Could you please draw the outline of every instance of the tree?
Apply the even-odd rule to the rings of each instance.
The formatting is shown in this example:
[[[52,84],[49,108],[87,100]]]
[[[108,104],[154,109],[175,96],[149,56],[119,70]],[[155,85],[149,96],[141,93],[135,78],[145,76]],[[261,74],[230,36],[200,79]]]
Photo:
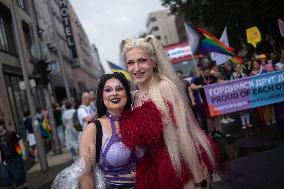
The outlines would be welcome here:
[[[161,0],[163,6],[170,8],[172,13],[184,15],[185,19],[195,25],[206,28],[210,32],[216,36],[220,36],[225,26],[227,26],[227,30],[230,42],[234,48],[240,48],[240,39],[246,40],[246,35],[245,30],[252,26],[257,26],[260,30],[264,39],[268,35],[276,40],[280,39],[280,35],[277,24],[277,18],[284,18],[284,2],[277,0],[261,0],[257,1],[247,0],[208,0]]]

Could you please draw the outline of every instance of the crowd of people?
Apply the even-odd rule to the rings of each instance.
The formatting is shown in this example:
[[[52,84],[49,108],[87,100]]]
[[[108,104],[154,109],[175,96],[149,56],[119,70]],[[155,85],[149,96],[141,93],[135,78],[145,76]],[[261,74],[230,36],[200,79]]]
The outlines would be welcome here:
[[[80,137],[83,129],[77,130],[73,127],[74,117],[78,118],[82,128],[86,127],[88,122],[94,121],[97,117],[96,108],[94,105],[96,100],[94,92],[90,91],[82,93],[81,105],[77,105],[71,101],[63,100],[61,104],[57,103],[52,103],[52,111],[54,118],[54,125],[52,125],[48,111],[46,108],[37,107],[34,119],[29,111],[25,112],[24,111],[23,124],[26,133],[22,137],[14,132],[6,130],[6,126],[3,118],[1,115],[0,118],[0,187],[5,187],[10,188],[14,187],[21,188],[27,188],[24,166],[23,160],[31,159],[35,163],[39,161],[39,157],[33,126],[33,122],[39,128],[39,132],[43,140],[46,152],[47,154],[51,149],[55,150],[56,146],[52,133],[52,129],[56,130],[56,135],[57,135],[60,149],[66,147],[74,159],[78,156],[79,150]]]
[[[192,110],[193,110],[195,117],[204,131],[211,134],[213,138],[218,139],[224,137],[221,127],[222,124],[227,124],[233,122],[236,124],[240,123],[240,127],[244,130],[257,126],[253,124],[252,117],[256,117],[256,119],[261,120],[257,123],[260,128],[264,128],[266,126],[274,125],[278,124],[280,126],[284,124],[284,120],[281,116],[284,112],[284,105],[282,101],[278,103],[241,111],[240,112],[213,117],[210,116],[205,94],[203,87],[210,84],[225,82],[224,81],[239,79],[284,69],[284,52],[282,52],[282,56],[277,56],[273,53],[268,55],[264,54],[260,54],[253,57],[247,58],[237,64],[235,64],[229,61],[218,66],[215,61],[211,61],[206,66],[202,65],[193,71],[193,76],[190,82],[186,81],[181,78],[185,83],[186,89]],[[179,74],[183,72],[179,71],[176,73]],[[251,116],[255,114],[257,116]]]

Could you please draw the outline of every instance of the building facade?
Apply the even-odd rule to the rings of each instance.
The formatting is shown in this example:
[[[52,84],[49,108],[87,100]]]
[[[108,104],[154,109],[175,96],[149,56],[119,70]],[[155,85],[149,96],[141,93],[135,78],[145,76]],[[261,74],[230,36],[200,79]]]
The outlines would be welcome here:
[[[163,46],[177,43],[179,42],[179,39],[177,30],[176,26],[175,15],[171,15],[170,10],[162,10],[150,13],[149,12],[148,18],[147,16],[146,23],[147,33],[153,35],[157,37]]]
[[[67,96],[63,79],[63,73],[65,74],[72,97],[79,99],[82,92],[86,90],[96,89],[99,72],[96,66],[93,51],[85,32],[74,10],[67,0],[0,0],[0,97],[0,117],[4,119],[8,128],[20,132],[23,130],[22,121],[24,112],[29,110],[28,101],[23,82],[23,74],[20,63],[24,63],[32,87],[31,92],[36,106],[46,107],[43,91],[43,86],[39,83],[35,82],[34,68],[38,60],[35,53],[35,37],[39,36],[42,57],[48,62],[51,70],[50,77],[50,83],[48,87],[53,97],[53,101],[61,101]],[[37,34],[33,33],[33,26],[37,25]],[[63,4],[68,6],[61,9]],[[59,63],[63,63],[63,70]],[[69,38],[71,33],[74,39]],[[30,16],[35,15],[36,20]],[[64,17],[68,14],[68,18]],[[58,52],[60,52],[61,59]]]
[[[44,47],[48,62],[53,64],[55,69],[51,75],[51,87],[53,91],[54,97],[58,102],[66,98],[66,92],[62,72],[60,64],[63,64],[64,69],[71,94],[74,98],[79,99],[82,92],[86,90],[95,90],[99,73],[95,65],[95,60],[93,56],[93,51],[87,36],[72,6],[68,0],[37,0],[35,3],[36,12],[39,28],[43,31],[42,36],[43,47]],[[59,47],[57,47],[56,40],[59,40]],[[61,53],[62,60],[60,60],[58,53]],[[52,25],[52,18],[54,23]]]
[[[21,61],[25,63],[29,77],[32,79],[32,74],[33,66],[30,54],[30,49],[32,45],[32,36],[33,36],[31,28],[32,24],[32,20],[30,16],[30,10],[31,6],[30,1],[24,0],[0,0],[0,89],[0,114],[5,121],[8,128],[16,131],[21,132],[22,126],[23,113],[29,109],[28,106],[27,97],[23,85],[23,76],[20,64]],[[40,103],[39,90],[34,86],[32,95],[36,103]],[[16,43],[16,38],[15,31],[18,30],[19,43]],[[23,55],[21,60],[20,59],[20,53]]]

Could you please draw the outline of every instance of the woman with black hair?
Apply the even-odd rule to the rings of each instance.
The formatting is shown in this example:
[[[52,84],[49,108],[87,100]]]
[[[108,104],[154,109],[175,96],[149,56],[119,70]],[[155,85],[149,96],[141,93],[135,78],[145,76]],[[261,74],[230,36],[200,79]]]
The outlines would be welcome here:
[[[121,116],[124,111],[131,111],[131,96],[129,83],[122,73],[115,73],[113,74],[107,74],[102,77],[98,85],[96,106],[97,106],[98,119],[93,123],[88,124],[88,126],[83,132],[79,150],[80,152],[80,156],[83,158],[86,165],[86,171],[82,176],[80,182],[82,188],[94,188],[94,184],[92,168],[97,163],[104,176],[104,182],[107,188],[134,188],[135,184],[134,180],[135,176],[134,172],[136,165],[137,154],[129,149],[121,142],[119,121]],[[97,150],[96,141],[97,133],[100,126],[102,129],[102,135],[100,155],[99,158],[95,156]]]
[[[76,159],[72,165],[64,170],[57,176],[52,185],[52,189],[79,189],[77,188],[85,189],[104,189],[116,189],[120,188],[127,189],[131,189],[135,187],[135,175],[136,161],[139,155],[138,150],[131,150],[127,148],[121,140],[119,120],[123,112],[131,111],[131,105],[132,103],[129,82],[122,73],[115,73],[111,74],[106,74],[101,77],[98,85],[96,106],[97,108],[98,118],[96,121],[89,123],[87,127],[83,131],[79,147],[79,159]]]
[[[98,119],[93,122],[89,123],[87,127],[83,131],[79,147],[79,158],[75,160],[73,164],[59,173],[53,182],[51,188],[54,189],[75,189],[82,188],[87,189],[91,188],[102,189],[114,189],[121,188],[130,189],[135,187],[135,176],[136,160],[141,157],[142,152],[135,149],[131,150],[127,148],[121,140],[119,120],[123,112],[130,111],[132,102],[131,97],[129,82],[122,73],[114,73],[112,74],[106,74],[101,77],[98,85],[96,107],[97,107]]]

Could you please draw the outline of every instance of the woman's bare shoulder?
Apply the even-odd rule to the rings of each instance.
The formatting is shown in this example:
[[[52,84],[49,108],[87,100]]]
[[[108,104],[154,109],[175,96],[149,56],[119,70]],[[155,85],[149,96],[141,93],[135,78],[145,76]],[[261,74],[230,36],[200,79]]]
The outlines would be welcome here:
[[[104,117],[99,118],[97,119],[100,123],[102,127],[103,127],[108,124],[108,119]]]

